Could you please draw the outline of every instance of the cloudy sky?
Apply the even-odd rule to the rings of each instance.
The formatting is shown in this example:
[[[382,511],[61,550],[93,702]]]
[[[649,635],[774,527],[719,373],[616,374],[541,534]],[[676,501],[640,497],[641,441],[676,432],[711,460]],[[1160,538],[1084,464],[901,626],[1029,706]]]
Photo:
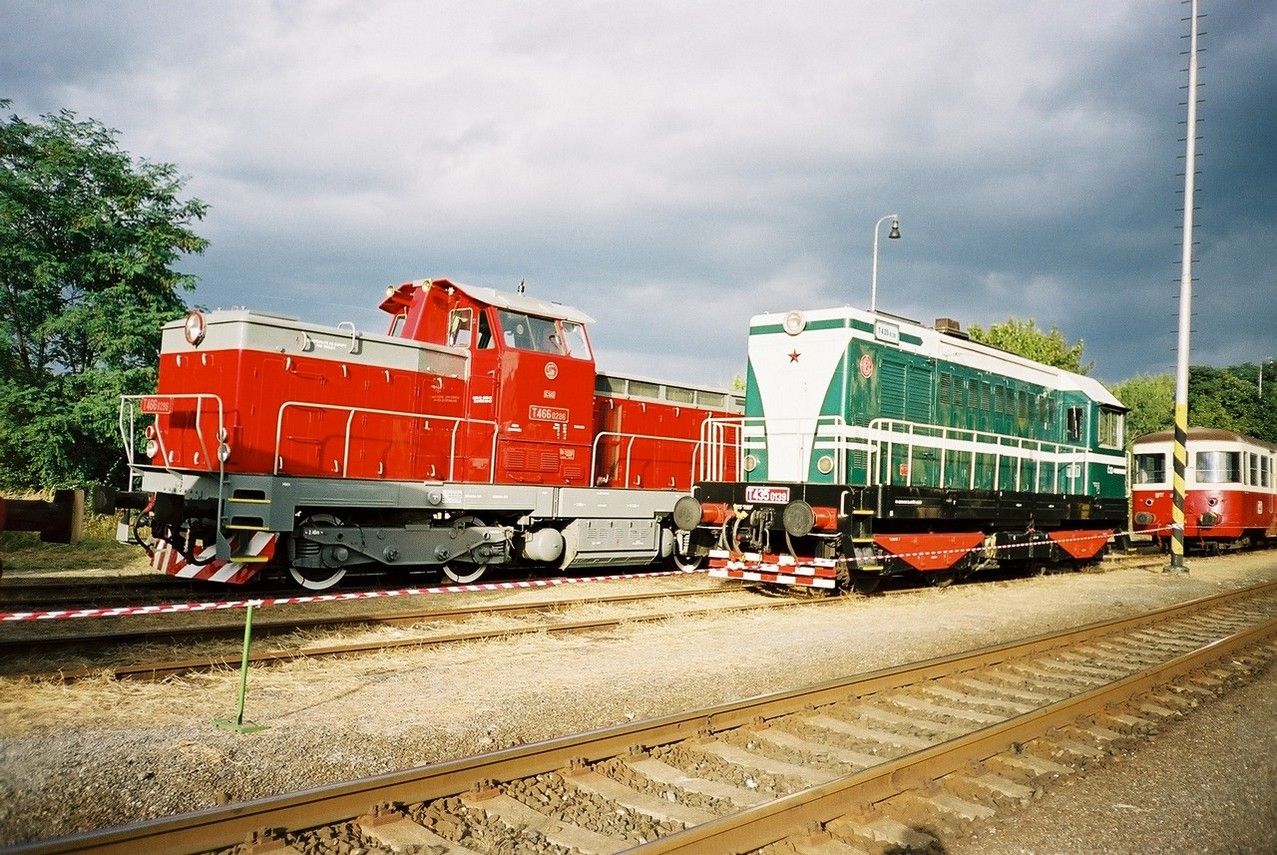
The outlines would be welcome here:
[[[0,92],[24,118],[67,107],[120,130],[123,148],[177,165],[212,211],[199,227],[212,246],[183,267],[201,278],[194,300],[209,307],[243,305],[380,331],[385,323],[374,308],[389,283],[430,276],[507,289],[525,279],[530,294],[574,305],[598,319],[593,335],[603,368],[677,380],[723,383],[742,371],[747,318],[761,312],[868,302],[873,225],[882,214],[899,213],[903,239],[879,243],[879,308],[927,322],[941,315],[984,325],[1017,315],[1081,339],[1102,380],[1173,370],[1177,305],[1187,7],[1174,0],[802,2],[253,2],[24,2],[0,1]],[[1227,364],[1277,357],[1277,5],[1256,0],[1203,0],[1202,110],[1193,362]]]

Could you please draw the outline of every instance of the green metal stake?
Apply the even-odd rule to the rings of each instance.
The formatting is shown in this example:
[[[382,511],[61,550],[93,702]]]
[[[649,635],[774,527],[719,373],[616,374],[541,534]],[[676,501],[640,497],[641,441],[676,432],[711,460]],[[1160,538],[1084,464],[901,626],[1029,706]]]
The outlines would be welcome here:
[[[239,733],[251,733],[267,729],[268,725],[261,725],[250,722],[246,723],[244,717],[246,698],[252,623],[252,616],[254,605],[260,605],[260,601],[251,601],[247,604],[244,636],[239,683],[237,716],[233,719],[215,719],[213,724],[222,729],[229,730]]]

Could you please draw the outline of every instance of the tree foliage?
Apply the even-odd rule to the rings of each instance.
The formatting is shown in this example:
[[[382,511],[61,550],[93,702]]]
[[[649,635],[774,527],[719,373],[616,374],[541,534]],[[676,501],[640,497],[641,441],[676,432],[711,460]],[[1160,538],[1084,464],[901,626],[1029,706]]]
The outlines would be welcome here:
[[[1174,425],[1174,377],[1168,374],[1155,375],[1139,375],[1112,386],[1109,391],[1131,410],[1126,417],[1126,444],[1128,449],[1136,438],[1145,434],[1168,429]]]
[[[1094,363],[1083,363],[1084,342],[1080,340],[1070,345],[1063,333],[1055,326],[1049,331],[1039,330],[1034,319],[1019,319],[1010,317],[1004,322],[991,324],[987,330],[978,325],[969,326],[968,333],[973,340],[999,348],[1039,362],[1081,374],[1087,374],[1094,367]]]
[[[1277,443],[1277,372],[1274,365],[1266,365],[1261,395],[1259,366],[1253,362],[1228,367],[1192,366],[1189,372],[1188,397],[1190,426],[1225,429]],[[1130,378],[1112,387],[1112,393],[1131,409],[1128,419],[1127,439],[1132,440],[1143,434],[1174,428],[1174,377],[1168,374]]]
[[[11,487],[46,487],[106,478],[120,456],[116,417],[119,395],[153,390],[161,325],[186,311],[179,292],[194,287],[194,278],[173,269],[182,254],[202,252],[207,243],[191,229],[207,210],[201,200],[180,198],[184,181],[173,164],[136,160],[118,146],[116,131],[66,110],[30,122],[16,115],[0,116],[0,484]]]

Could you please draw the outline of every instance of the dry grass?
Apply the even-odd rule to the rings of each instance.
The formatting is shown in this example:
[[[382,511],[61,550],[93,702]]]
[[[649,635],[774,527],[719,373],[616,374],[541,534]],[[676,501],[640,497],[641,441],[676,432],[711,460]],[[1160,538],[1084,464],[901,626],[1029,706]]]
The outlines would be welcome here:
[[[115,517],[88,515],[85,520],[84,539],[78,544],[53,544],[41,542],[37,532],[0,532],[0,558],[3,562],[6,573],[17,571],[61,571],[99,568],[106,569],[143,570],[148,566],[145,554],[137,547],[118,543],[115,539]]]

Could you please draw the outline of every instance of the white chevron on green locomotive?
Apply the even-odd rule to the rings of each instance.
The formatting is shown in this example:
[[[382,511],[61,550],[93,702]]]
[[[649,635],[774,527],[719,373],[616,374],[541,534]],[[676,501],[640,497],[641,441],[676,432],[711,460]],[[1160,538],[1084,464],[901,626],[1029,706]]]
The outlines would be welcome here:
[[[713,420],[704,425],[696,486],[675,511],[685,566],[708,558],[714,576],[814,587],[874,588],[884,576],[917,572],[940,584],[987,567],[1010,564],[1032,569],[1096,560],[1127,519],[1127,463],[1123,448],[1125,406],[1093,378],[1046,365],[969,339],[951,319],[939,319],[932,328],[902,317],[845,307],[758,315],[750,321],[745,417]],[[741,478],[720,481],[734,462]]]

